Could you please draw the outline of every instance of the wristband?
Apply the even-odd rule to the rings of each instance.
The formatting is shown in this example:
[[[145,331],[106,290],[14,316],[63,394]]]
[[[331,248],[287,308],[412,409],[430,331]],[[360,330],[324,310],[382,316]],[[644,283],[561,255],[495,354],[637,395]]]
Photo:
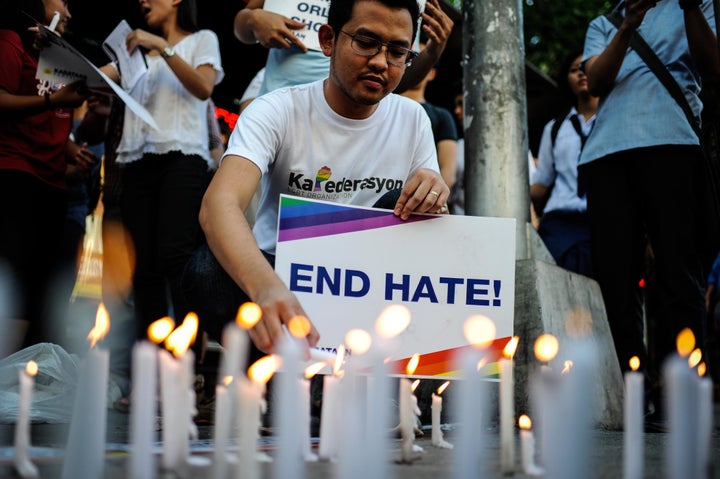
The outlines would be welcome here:
[[[46,108],[49,110],[53,108],[51,101],[50,94],[51,93],[47,92],[44,94],[45,104]]]
[[[702,3],[703,0],[679,0],[678,5],[679,3],[679,7],[683,10],[687,10],[695,7],[699,7]]]

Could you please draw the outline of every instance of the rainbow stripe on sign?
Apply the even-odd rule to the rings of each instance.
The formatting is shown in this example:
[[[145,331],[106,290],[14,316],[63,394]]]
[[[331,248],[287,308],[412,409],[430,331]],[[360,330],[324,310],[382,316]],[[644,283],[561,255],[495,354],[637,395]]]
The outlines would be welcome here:
[[[283,195],[280,201],[278,242],[341,234],[395,226],[414,222],[431,220],[439,217],[430,215],[412,215],[409,219],[404,221],[395,216],[391,210],[365,209],[360,209],[332,203],[322,203]]]

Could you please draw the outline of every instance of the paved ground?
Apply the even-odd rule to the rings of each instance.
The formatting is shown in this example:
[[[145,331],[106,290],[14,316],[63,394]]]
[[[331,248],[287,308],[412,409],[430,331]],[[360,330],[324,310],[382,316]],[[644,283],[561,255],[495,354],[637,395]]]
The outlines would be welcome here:
[[[593,446],[583,479],[622,478],[623,432],[594,431],[592,435]],[[424,450],[412,464],[389,464],[391,478],[435,479],[451,477],[453,469],[453,453],[430,445],[429,432],[426,436],[417,440],[416,444],[420,445]],[[43,478],[59,477],[62,463],[62,448],[67,432],[67,425],[57,425],[39,424],[32,427],[33,456]],[[127,453],[123,450],[126,445],[128,415],[109,410],[107,434],[108,448],[105,477],[112,479],[126,477],[125,472]],[[667,433],[647,433],[645,437],[645,478],[665,478]],[[14,477],[11,464],[13,429],[12,425],[0,425],[0,477]],[[508,477],[500,474],[499,455],[500,446],[497,431],[489,430],[486,435],[488,464],[486,478]],[[305,477],[311,479],[321,479],[337,477],[336,465],[329,463],[306,463]],[[197,455],[211,457],[212,444],[210,440],[213,428],[209,425],[200,425],[201,441],[193,443],[192,448]],[[712,453],[714,460],[714,470],[709,477],[720,478],[720,430],[716,427],[714,432]],[[194,467],[191,472],[192,477],[203,478],[213,476],[210,467]],[[262,438],[261,443],[271,456],[275,453],[272,448],[273,438]],[[273,477],[270,464],[262,464],[262,478]],[[720,424],[720,404],[715,404],[715,425]],[[452,429],[445,432],[445,439],[452,443],[456,438]],[[158,472],[158,478],[175,477],[170,473]],[[521,478],[532,477],[518,472],[514,477]],[[399,449],[394,449],[393,456],[399,455]],[[393,443],[394,448],[399,448],[399,443]]]

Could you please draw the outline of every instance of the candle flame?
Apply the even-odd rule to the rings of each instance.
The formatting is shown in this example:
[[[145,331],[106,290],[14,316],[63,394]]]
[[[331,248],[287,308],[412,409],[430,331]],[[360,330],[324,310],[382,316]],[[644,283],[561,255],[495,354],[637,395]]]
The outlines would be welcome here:
[[[445,381],[437,390],[437,395],[441,395],[449,385],[450,383],[450,381]]]
[[[311,323],[308,318],[302,315],[298,315],[293,317],[289,320],[287,324],[287,328],[290,334],[294,337],[299,339],[307,337],[311,330]]]
[[[524,414],[519,417],[518,422],[520,429],[525,430],[530,430],[532,427],[532,422],[529,416],[525,414]]]
[[[227,387],[231,384],[233,380],[233,376],[229,375],[222,377],[221,383],[226,387]]]
[[[636,371],[639,369],[640,365],[640,360],[638,356],[633,356],[629,361],[629,365],[632,371]]]
[[[702,352],[699,348],[695,348],[690,354],[688,358],[688,364],[690,368],[694,368],[696,366],[701,362],[702,358]]]
[[[485,367],[488,361],[487,357],[482,357],[478,362],[476,367],[476,371],[479,372]]]
[[[411,385],[411,391],[414,392],[417,388],[420,382],[420,379],[416,379]]]
[[[166,340],[176,326],[173,319],[168,316],[166,316],[151,323],[147,330],[148,338],[156,344],[159,344]]]
[[[464,336],[469,343],[476,348],[480,349],[484,349],[491,345],[495,338],[496,332],[496,327],[492,320],[485,316],[481,315],[473,315],[466,320],[463,327]]]
[[[536,357],[539,361],[547,363],[553,359],[557,355],[559,348],[559,343],[556,337],[550,334],[543,334],[538,337],[534,345],[534,350]]]
[[[678,335],[676,340],[676,344],[677,350],[679,355],[683,357],[687,357],[692,351],[695,347],[695,338],[694,334],[690,328],[684,328]]]
[[[341,371],[342,365],[344,361],[346,353],[345,345],[338,345],[335,361],[333,365],[333,373],[336,377]]]
[[[102,302],[101,302],[98,307],[96,315],[95,325],[88,334],[87,338],[91,343],[90,347],[93,348],[97,343],[99,341],[103,339],[109,330],[110,324],[109,316],[107,310]]]
[[[407,329],[411,321],[411,314],[409,309],[405,306],[396,304],[388,306],[384,309],[375,321],[374,328],[377,334],[384,339],[391,339],[397,336]]]
[[[34,360],[30,360],[26,365],[25,371],[28,376],[33,377],[37,375],[38,371],[38,365]]]
[[[703,377],[704,377],[707,371],[707,367],[705,362],[703,362],[699,364],[697,370],[698,376]]]
[[[317,362],[308,366],[305,370],[304,373],[304,377],[308,379],[312,378],[313,377],[321,370],[327,365],[327,364],[328,363],[320,361],[322,362]]]
[[[407,364],[406,367],[406,373],[409,375],[415,374],[414,373],[418,366],[420,357],[418,353],[415,353],[411,358]]]
[[[345,339],[345,343],[350,350],[354,354],[362,355],[368,351],[372,343],[372,339],[369,333],[365,330],[355,328],[357,329],[352,329],[346,333]]]
[[[194,342],[197,334],[198,324],[198,316],[194,313],[190,312],[186,316],[182,323],[168,336],[165,342],[167,349],[171,351],[175,357],[180,357],[184,355],[188,349]]]
[[[261,384],[266,384],[280,366],[281,360],[275,355],[268,355],[259,359],[248,368],[248,375],[251,380],[256,383]]]
[[[262,311],[259,305],[251,302],[246,302],[239,307],[236,317],[236,322],[243,330],[248,330],[255,326],[262,316]]]
[[[519,336],[513,336],[506,345],[503,350],[503,356],[508,359],[512,359],[516,351],[519,341]]]
[[[563,369],[561,370],[561,374],[565,374],[569,373],[572,368],[574,364],[572,360],[565,360],[563,364]]]

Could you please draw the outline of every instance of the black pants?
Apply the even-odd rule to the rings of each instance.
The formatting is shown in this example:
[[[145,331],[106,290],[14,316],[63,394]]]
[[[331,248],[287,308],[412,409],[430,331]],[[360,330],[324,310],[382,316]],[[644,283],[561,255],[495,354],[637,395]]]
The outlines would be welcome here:
[[[704,281],[698,243],[700,236],[698,217],[699,200],[696,187],[701,164],[701,153],[696,147],[664,146],[631,150],[609,156],[580,167],[587,191],[594,274],[600,285],[621,369],[627,371],[629,359],[636,354],[647,367],[647,357],[643,339],[643,322],[639,284],[644,273],[646,245],[650,244],[654,257],[655,314],[655,356],[659,367],[668,353],[673,351],[677,334],[685,327],[691,327],[701,345],[704,317]]]
[[[162,155],[146,155],[141,159],[126,165],[123,174],[122,217],[132,239],[136,257],[133,281],[134,291],[134,300],[138,337],[146,337],[146,327],[157,319],[168,315],[170,311],[169,296],[176,323],[180,323],[191,309],[181,289],[181,277],[185,264],[194,250],[202,241],[202,235],[198,220],[200,205],[208,183],[208,164],[198,156],[186,156],[177,151]]]
[[[24,347],[41,342],[64,343],[64,325],[60,322],[63,315],[56,315],[57,310],[67,305],[67,296],[63,305],[51,304],[55,297],[51,290],[57,277],[67,203],[66,192],[50,186],[27,173],[13,170],[0,170],[0,294],[17,301],[11,304],[0,300],[0,318],[29,320],[29,329],[24,342]]]

